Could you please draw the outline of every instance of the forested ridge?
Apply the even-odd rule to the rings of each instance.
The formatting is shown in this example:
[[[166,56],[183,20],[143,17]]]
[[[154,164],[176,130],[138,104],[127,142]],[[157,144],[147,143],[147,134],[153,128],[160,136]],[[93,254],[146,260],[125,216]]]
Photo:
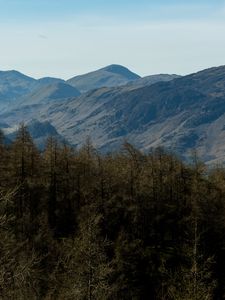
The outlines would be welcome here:
[[[80,150],[75,150],[66,145],[60,145],[52,138],[48,138],[44,152],[38,151],[25,126],[21,125],[15,140],[11,145],[5,145],[2,133],[0,140],[0,299],[48,299],[117,300],[182,299],[186,300],[225,299],[225,171],[221,166],[209,171],[195,156],[191,165],[185,164],[175,156],[159,149],[143,154],[126,142],[120,152],[103,155],[98,153],[88,139]]]

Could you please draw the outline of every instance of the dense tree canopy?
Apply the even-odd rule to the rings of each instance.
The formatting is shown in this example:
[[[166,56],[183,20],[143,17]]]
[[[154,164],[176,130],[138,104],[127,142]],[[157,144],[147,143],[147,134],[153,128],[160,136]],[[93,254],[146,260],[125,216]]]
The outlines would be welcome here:
[[[59,299],[108,300],[191,299],[224,299],[225,295],[225,169],[217,168],[209,171],[195,159],[193,165],[186,165],[173,155],[167,153],[162,149],[157,149],[146,155],[126,143],[120,152],[106,155],[99,154],[88,140],[81,149],[76,151],[65,145],[59,145],[56,140],[49,138],[44,151],[40,153],[34,144],[25,126],[22,125],[14,142],[8,146],[4,145],[2,133],[0,136],[0,299]]]

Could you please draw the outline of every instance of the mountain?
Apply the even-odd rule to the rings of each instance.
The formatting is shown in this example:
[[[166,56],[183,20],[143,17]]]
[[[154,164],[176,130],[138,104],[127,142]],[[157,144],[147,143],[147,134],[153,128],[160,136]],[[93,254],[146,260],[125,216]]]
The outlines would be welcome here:
[[[39,148],[40,149],[44,149],[46,142],[49,137],[52,137],[63,143],[67,143],[65,139],[60,135],[56,129],[51,123],[47,121],[41,122],[37,120],[33,119],[35,120],[32,120],[28,123],[26,124],[31,136],[35,143]]]
[[[79,96],[62,99],[55,100],[55,93],[53,99],[48,101],[37,101],[35,106],[31,100],[26,102],[26,106],[18,106],[0,115],[1,122],[8,124],[12,127],[22,121],[28,122],[36,118],[42,123],[47,121],[72,145],[80,147],[84,142],[87,136],[91,137],[95,146],[102,151],[106,152],[118,149],[125,139],[129,141],[140,149],[147,151],[153,147],[163,146],[177,153],[187,160],[191,157],[191,153],[195,148],[201,160],[210,163],[225,162],[225,66],[205,70],[186,76],[176,78],[167,75],[163,78],[170,81],[162,81],[152,84],[150,77],[139,79],[121,86],[107,87],[91,90]],[[36,95],[40,98],[41,92]]]
[[[38,85],[37,84],[36,80],[21,73],[17,71],[11,70],[13,71],[0,71],[0,105],[3,106],[7,105],[9,101],[10,102],[16,101],[20,96],[23,96],[28,93],[34,88]]]
[[[9,128],[9,125],[3,122],[0,122],[0,128],[2,129]]]
[[[10,71],[0,71],[0,109],[5,110],[12,106],[19,105],[24,101],[25,103],[30,97],[34,102],[38,102],[38,93],[41,102],[45,98],[50,99],[57,98],[55,99],[62,98],[73,97],[78,95],[81,93],[71,86],[67,84],[64,80],[58,78],[46,77],[37,80],[31,77],[25,75],[17,71],[14,70]]]
[[[223,142],[225,138],[225,66],[206,70],[166,82],[159,82],[150,86],[130,90],[127,86],[112,88],[103,88],[89,92],[81,96],[56,105],[50,105],[45,112],[41,110],[44,118],[48,117],[50,121],[57,129],[71,144],[79,146],[84,142],[86,136],[91,136],[95,145],[103,151],[107,151],[118,148],[125,138],[141,149],[147,150],[152,147],[163,146],[176,152],[186,158],[190,157],[192,149],[196,149],[202,160],[212,163],[225,160],[225,146]]]
[[[156,75],[152,75],[137,79],[128,83],[127,85],[137,88],[148,86],[155,84],[155,83],[165,81],[165,82],[170,81],[174,79],[182,77],[180,75],[172,74],[158,74]]]
[[[46,142],[49,137],[52,137],[63,143],[67,143],[66,141],[48,121],[41,122],[35,119],[34,119],[29,122],[26,125],[31,136],[34,142],[38,147],[40,150],[44,149]],[[17,127],[9,128],[9,127],[2,130],[5,134],[8,143],[12,142],[16,137],[18,129],[18,125]]]
[[[48,85],[56,83],[65,83],[65,80],[58,78],[48,77],[45,77],[38,79],[38,82],[42,85]]]
[[[112,87],[117,86],[124,85],[129,82],[140,78],[140,76],[132,72],[128,69],[122,66],[118,65],[111,65],[106,67],[105,67],[96,71],[92,72],[82,75],[74,77],[68,80],[67,83],[68,83],[78,89],[82,93],[86,92],[90,90],[97,89],[103,87]]]
[[[62,101],[65,99],[79,96],[80,92],[75,88],[71,86],[70,85],[60,81],[56,81],[50,84],[42,84],[37,88],[29,94],[19,100],[20,105],[32,105],[50,101]]]

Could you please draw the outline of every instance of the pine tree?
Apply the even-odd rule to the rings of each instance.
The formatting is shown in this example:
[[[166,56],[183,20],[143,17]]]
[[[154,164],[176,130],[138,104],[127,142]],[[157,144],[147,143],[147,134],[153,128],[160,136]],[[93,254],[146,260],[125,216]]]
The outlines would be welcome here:
[[[37,179],[39,175],[40,161],[40,156],[36,147],[33,142],[31,137],[25,125],[21,124],[18,130],[18,132],[15,140],[12,144],[10,150],[10,169],[11,179],[10,177],[11,184],[17,187],[17,194],[15,198],[16,204],[15,206],[18,223],[18,234],[24,235],[24,238],[28,237],[30,238],[35,227],[35,219],[38,214],[39,199],[38,194],[39,188],[35,189],[34,185],[38,186],[38,182]]]
[[[84,218],[81,220],[79,234],[74,240],[70,239],[64,241],[64,247],[66,256],[64,260],[65,276],[62,283],[63,289],[61,293],[65,299],[86,299],[91,300],[110,299],[113,292],[113,288],[110,282],[113,272],[112,265],[107,256],[107,248],[109,247],[109,243],[105,237],[101,236],[99,225],[101,221],[101,215],[97,214],[91,207],[87,207]]]
[[[39,259],[34,249],[30,247],[28,241],[20,241],[15,234],[15,225],[18,224],[14,221],[16,217],[13,213],[14,211],[13,207],[14,203],[12,199],[16,191],[10,193],[4,194],[1,193],[0,200],[0,298],[4,300],[13,299],[17,300],[26,299],[39,299],[39,276],[40,276],[38,267],[39,265]]]

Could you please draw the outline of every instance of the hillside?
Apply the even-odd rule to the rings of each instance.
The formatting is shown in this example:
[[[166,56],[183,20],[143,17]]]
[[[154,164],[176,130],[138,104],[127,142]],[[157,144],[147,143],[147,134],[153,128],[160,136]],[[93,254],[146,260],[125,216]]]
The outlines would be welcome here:
[[[42,85],[33,91],[31,93],[20,99],[20,104],[24,106],[25,105],[32,105],[50,101],[62,101],[65,99],[79,96],[80,92],[75,88],[63,82],[54,82],[54,83]]]
[[[8,104],[13,102],[17,100],[18,98],[27,94],[33,89],[37,87],[37,82],[36,80],[21,73],[17,71],[11,70],[13,71],[0,71],[0,108],[6,107]]]
[[[180,78],[181,76],[174,74],[155,74],[157,75],[152,75],[143,77],[130,82],[127,85],[137,88],[139,88],[152,85],[158,82],[165,82],[170,81],[177,78]]]
[[[190,158],[193,149],[197,150],[201,159],[208,163],[225,161],[225,146],[223,142],[225,138],[225,66],[222,66],[201,71],[187,76],[179,77],[169,81],[161,81],[151,85],[139,86],[142,79],[138,79],[139,84],[135,85],[135,81],[131,84],[114,87],[104,87],[87,92],[79,96],[46,103],[39,103],[35,106],[28,102],[24,103],[24,106],[19,106],[1,115],[1,120],[11,126],[21,121],[28,121],[38,117],[41,122],[48,121],[55,127],[59,134],[75,146],[81,146],[87,136],[91,137],[95,146],[102,151],[106,152],[118,149],[125,139],[132,143],[142,150],[147,151],[153,147],[164,146],[168,149],[174,151],[186,159]]]
[[[90,73],[74,77],[68,80],[67,82],[82,92],[87,92],[87,91],[103,87],[113,87],[123,85],[129,82],[140,78],[140,76],[132,72],[126,68],[122,66],[118,65],[111,65],[106,67]]]

